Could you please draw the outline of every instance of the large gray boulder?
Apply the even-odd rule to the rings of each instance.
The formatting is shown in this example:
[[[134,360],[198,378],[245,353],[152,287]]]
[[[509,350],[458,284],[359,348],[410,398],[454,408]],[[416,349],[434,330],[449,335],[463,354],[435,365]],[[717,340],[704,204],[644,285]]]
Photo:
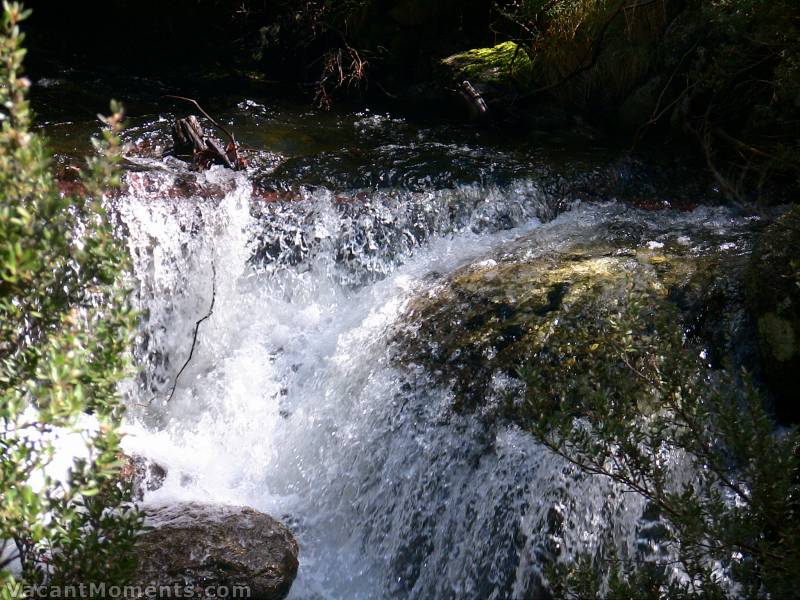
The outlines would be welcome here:
[[[247,597],[253,600],[280,600],[288,594],[298,568],[298,544],[288,529],[278,521],[249,507],[231,506],[194,502],[184,502],[146,509],[146,530],[138,539],[135,550],[138,560],[138,569],[133,583],[141,592],[141,597],[157,597],[157,588],[164,586],[184,590],[191,585],[193,597]]]

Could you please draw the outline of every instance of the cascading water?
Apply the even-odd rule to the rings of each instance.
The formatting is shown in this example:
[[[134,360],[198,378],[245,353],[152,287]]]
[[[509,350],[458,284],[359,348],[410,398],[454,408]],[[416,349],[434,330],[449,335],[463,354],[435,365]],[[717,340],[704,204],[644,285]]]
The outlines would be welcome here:
[[[369,117],[355,121],[356,143],[372,146],[374,161],[341,165],[347,150],[288,160],[261,154],[257,167],[292,192],[278,202],[267,202],[254,189],[259,177],[220,169],[190,176],[178,163],[153,161],[127,174],[125,192],[113,201],[112,213],[132,255],[141,325],[135,354],[141,373],[125,385],[130,404],[126,450],[153,459],[169,471],[164,486],[146,496],[145,503],[194,499],[250,505],[284,520],[301,542],[300,569],[290,596],[297,600],[356,599],[543,598],[542,567],[555,557],[612,546],[625,556],[641,552],[642,501],[599,479],[582,476],[513,424],[453,410],[453,392],[435,383],[424,368],[399,364],[393,335],[413,298],[434,293],[440,279],[468,262],[503,252],[513,241],[542,230],[541,243],[556,247],[565,235],[580,236],[587,224],[614,223],[620,214],[594,205],[567,212],[560,195],[544,194],[525,157],[485,153],[477,146],[430,143],[430,134],[406,131],[403,143],[387,144],[382,139],[403,130],[403,122]],[[726,217],[705,212],[686,220],[687,227],[725,228]],[[254,103],[239,106],[258,127],[261,117],[277,128],[281,119]],[[164,129],[162,119],[133,130],[139,137]],[[491,385],[498,394],[511,384],[499,376]],[[351,169],[351,177],[337,180],[338,169]],[[320,171],[316,182],[305,181],[313,168]]]
[[[523,598],[536,593],[542,559],[560,546],[600,544],[603,537],[630,541],[641,506],[615,495],[598,481],[582,478],[515,427],[489,425],[476,416],[454,414],[448,391],[431,386],[424,373],[410,374],[394,366],[388,333],[411,297],[427,288],[435,274],[444,274],[539,226],[537,215],[548,214],[549,206],[530,182],[519,182],[502,190],[471,186],[425,193],[378,194],[342,207],[325,191],[308,192],[295,204],[254,205],[247,180],[214,170],[205,177],[228,190],[221,200],[166,199],[162,189],[137,190],[135,175],[130,176],[130,193],[116,202],[135,264],[143,322],[138,355],[146,367],[131,389],[132,407],[128,449],[162,463],[170,472],[165,485],[146,500],[202,499],[251,505],[288,521],[302,546],[300,573],[292,591],[292,598]],[[213,312],[199,327],[195,353],[178,381],[172,401],[166,400],[177,373],[189,354],[196,321],[209,313],[213,298]]]

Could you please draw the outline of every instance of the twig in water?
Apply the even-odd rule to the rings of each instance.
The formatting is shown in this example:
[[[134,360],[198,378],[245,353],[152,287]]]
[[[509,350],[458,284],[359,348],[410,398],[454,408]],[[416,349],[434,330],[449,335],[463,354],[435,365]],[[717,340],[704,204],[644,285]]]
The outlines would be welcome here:
[[[223,126],[207,113],[199,104],[196,100],[182,96],[172,95],[165,95],[164,98],[176,99],[190,103],[196,107],[210,122],[224,133],[235,147],[237,144],[233,135],[228,129]]]
[[[212,149],[214,155],[222,159],[223,163],[234,170],[241,170],[245,168],[246,162],[244,158],[239,155],[240,146],[236,141],[233,133],[223,126],[206,112],[195,99],[170,94],[163,97],[188,102],[197,108],[211,123],[225,134],[230,141],[223,150],[216,147],[216,143],[211,139],[206,140],[203,136],[203,144],[200,145],[206,150]],[[195,147],[195,156],[199,148]]]
[[[216,272],[215,263],[212,259],[212,299],[208,311],[203,317],[196,321],[194,330],[192,343],[189,355],[185,362],[177,374],[173,383],[167,402],[171,401],[174,395],[180,377],[192,359],[197,340],[200,325],[212,316],[215,303],[216,293]]]

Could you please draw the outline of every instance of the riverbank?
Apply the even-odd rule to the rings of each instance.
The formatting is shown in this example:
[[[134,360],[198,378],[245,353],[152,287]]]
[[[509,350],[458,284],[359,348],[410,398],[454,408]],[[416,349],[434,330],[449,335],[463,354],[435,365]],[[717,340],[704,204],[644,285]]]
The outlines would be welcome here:
[[[792,1],[784,0],[764,6],[745,0],[710,2],[594,2],[554,3],[548,8],[472,0],[467,2],[396,0],[360,0],[344,3],[321,1],[300,4],[292,1],[244,2],[236,9],[214,2],[138,3],[134,11],[122,0],[111,0],[99,11],[93,2],[74,7],[74,26],[61,28],[59,13],[40,3],[31,22],[31,69],[45,76],[59,69],[67,55],[73,68],[82,64],[105,65],[122,73],[252,89],[278,82],[296,85],[309,104],[328,109],[333,104],[379,107],[413,116],[469,120],[470,109],[458,87],[465,78],[484,97],[488,110],[483,127],[519,130],[531,135],[583,129],[618,141],[620,145],[636,149],[654,147],[702,166],[728,203],[765,205],[793,201],[800,171],[800,94],[798,24]],[[120,51],[121,43],[133,45],[134,53]]]

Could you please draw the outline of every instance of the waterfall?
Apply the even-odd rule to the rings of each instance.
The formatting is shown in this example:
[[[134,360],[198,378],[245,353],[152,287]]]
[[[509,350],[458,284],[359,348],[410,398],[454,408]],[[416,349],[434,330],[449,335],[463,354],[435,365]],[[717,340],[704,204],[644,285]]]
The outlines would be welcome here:
[[[340,198],[322,188],[301,190],[301,200],[269,204],[254,197],[248,178],[215,169],[199,177],[222,190],[217,197],[169,198],[170,174],[160,175],[159,185],[143,185],[138,174],[129,174],[128,191],[112,207],[133,257],[137,304],[142,316],[136,356],[142,372],[126,385],[130,403],[125,449],[153,459],[169,470],[164,487],[147,495],[146,502],[198,499],[249,505],[285,520],[301,543],[301,565],[291,599],[478,598],[541,598],[541,567],[549,557],[612,543],[633,553],[642,502],[598,479],[581,475],[513,425],[485,422],[479,415],[454,412],[450,391],[432,384],[425,372],[400,368],[390,345],[391,333],[413,296],[432,291],[437,278],[472,260],[496,252],[553,216],[553,203],[529,180],[515,180],[503,188],[471,185],[429,192],[385,191]],[[196,322],[209,313],[199,326],[192,360],[174,381],[190,352]],[[557,222],[595,217],[564,214]]]

